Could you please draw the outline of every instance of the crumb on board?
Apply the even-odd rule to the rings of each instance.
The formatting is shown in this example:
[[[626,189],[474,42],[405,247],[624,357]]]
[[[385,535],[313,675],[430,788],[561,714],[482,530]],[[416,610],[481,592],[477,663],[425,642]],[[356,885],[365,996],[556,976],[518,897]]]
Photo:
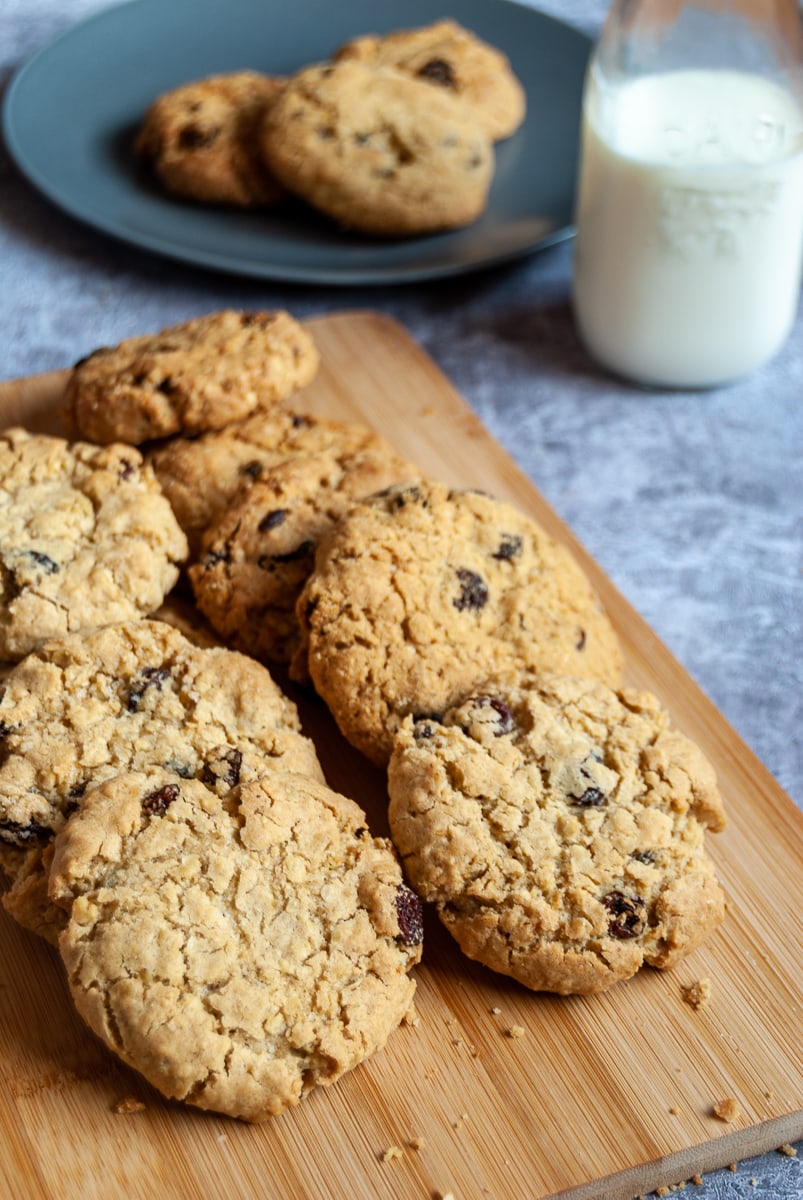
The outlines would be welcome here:
[[[133,1097],[126,1097],[116,1102],[113,1106],[113,1113],[120,1115],[126,1115],[140,1112],[145,1110],[146,1106],[143,1102]]]
[[[742,1114],[738,1100],[732,1097],[728,1097],[714,1103],[712,1107],[713,1114],[719,1119],[725,1122],[733,1122]]]
[[[381,1161],[386,1163],[395,1159],[399,1159],[403,1157],[403,1151],[401,1147],[394,1144],[384,1150],[381,1155]]]
[[[436,1192],[434,1196],[434,1200],[455,1200],[454,1195],[451,1191],[446,1192]]]
[[[412,1027],[416,1027],[420,1021],[414,1002],[412,1002],[402,1018],[403,1023]]]
[[[408,1144],[409,1148],[416,1150],[421,1150],[425,1148],[426,1144],[424,1137],[420,1135],[415,1135],[409,1139]]]
[[[522,1026],[515,1023],[506,1030],[506,1036],[512,1039],[516,1039],[524,1037],[526,1033],[526,1029]]]
[[[669,1114],[675,1116],[680,1115],[681,1110],[678,1105],[673,1104],[669,1109]]]
[[[712,994],[712,987],[710,978],[705,978],[681,987],[683,1000],[695,1010],[701,1009],[707,1006],[710,1002]]]
[[[778,1147],[778,1151],[779,1153],[788,1157],[797,1157],[797,1149],[789,1143],[785,1143]]]
[[[490,1010],[492,1015],[501,1015],[501,1008],[497,1006],[493,1006]]]

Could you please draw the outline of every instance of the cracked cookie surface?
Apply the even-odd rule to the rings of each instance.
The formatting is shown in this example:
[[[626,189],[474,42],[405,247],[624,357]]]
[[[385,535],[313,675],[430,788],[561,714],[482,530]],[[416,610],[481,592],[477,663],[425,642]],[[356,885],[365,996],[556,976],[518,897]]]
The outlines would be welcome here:
[[[310,333],[286,312],[242,312],[225,310],[196,318],[153,334],[128,338],[116,346],[97,349],[74,365],[65,390],[64,419],[72,434],[100,444],[118,440],[136,444],[181,433],[192,435],[219,428],[259,410],[273,408],[313,381],[320,358]]]
[[[253,1122],[281,1113],[316,1086],[329,1084],[380,1048],[411,1009],[415,984],[407,973],[420,957],[423,931],[419,901],[405,884],[390,842],[371,837],[356,803],[311,780],[277,771],[220,797],[197,781],[157,771],[123,775],[90,792],[57,840],[51,879],[52,898],[69,909],[69,921],[59,943],[76,1007],[90,1026],[113,1050],[167,1096]]]
[[[265,667],[238,652],[216,647],[200,648],[164,622],[143,619],[49,641],[14,667],[0,688],[0,863],[11,881],[2,903],[18,922],[52,940],[54,915],[46,904],[47,849],[88,787],[127,770],[163,765],[186,777],[198,777],[222,791],[277,767],[323,779],[313,743],[303,735],[295,705],[282,693]]]
[[[724,916],[724,897],[704,844],[704,830],[720,831],[726,820],[712,767],[696,745],[673,728],[655,696],[628,688],[616,693],[602,684],[566,678],[537,681],[520,676],[513,682],[493,681],[438,717],[407,718],[396,739],[389,767],[390,826],[409,879],[423,899],[434,903],[442,921],[467,955],[531,988],[568,994],[597,992],[633,975],[642,965],[669,968],[702,943]]]
[[[242,71],[212,76],[184,84],[158,97],[146,113],[136,140],[136,153],[164,188],[172,194],[201,203],[248,208],[274,206],[286,193],[266,168],[258,152],[257,133],[264,112],[281,90],[284,81],[251,71]]]
[[[550,538],[538,524],[511,505],[480,493],[456,490],[440,482],[420,481],[355,504],[319,545],[315,568],[299,599],[297,611],[307,644],[309,675],[348,740],[380,766],[387,762],[396,728],[406,714],[440,712],[489,674],[521,665],[541,672],[574,674],[618,685],[623,664],[618,640],[586,576],[567,549]]]
[[[199,560],[190,567],[189,576],[199,608],[226,642],[258,658],[288,663],[297,659],[293,673],[303,680],[306,675],[306,656],[298,654],[301,636],[295,613],[297,599],[313,567],[317,543],[353,501],[402,480],[417,477],[419,471],[399,458],[386,440],[367,431],[358,448],[348,435],[345,449],[332,448],[315,454],[300,455],[266,470],[253,484],[245,488],[204,535]]]
[[[272,468],[297,456],[335,453],[340,456],[358,454],[375,441],[376,436],[363,425],[283,411],[259,414],[196,438],[172,438],[152,451],[149,457],[163,491],[188,539],[192,556],[198,556],[204,531],[218,519],[244,486],[259,479]]]
[[[412,77],[442,88],[462,101],[471,111],[476,121],[495,141],[510,136],[524,120],[526,106],[526,95],[506,55],[454,21],[447,19],[419,28],[395,31],[381,36],[369,35],[354,39],[340,48],[334,56],[335,61],[356,60],[364,63],[392,67]]]
[[[179,578],[179,565],[187,556],[187,542],[152,471],[135,448],[122,445],[99,447],[11,428],[0,434],[0,660],[18,660],[44,639],[154,612]]]
[[[494,168],[494,152],[490,139],[459,99],[447,92],[390,68],[352,61],[308,67],[291,78],[264,118],[260,143],[269,166],[288,189],[347,228],[378,236],[408,236],[463,226],[475,220],[485,207]]]

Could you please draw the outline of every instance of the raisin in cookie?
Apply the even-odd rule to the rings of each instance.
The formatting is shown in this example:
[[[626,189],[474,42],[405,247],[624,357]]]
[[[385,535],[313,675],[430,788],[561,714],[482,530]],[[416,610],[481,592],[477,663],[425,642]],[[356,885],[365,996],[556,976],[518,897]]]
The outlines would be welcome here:
[[[405,714],[439,712],[488,675],[520,664],[541,672],[574,674],[618,685],[622,664],[617,638],[587,578],[567,549],[553,540],[536,522],[506,503],[481,493],[455,490],[440,482],[422,481],[412,486],[390,488],[386,493],[354,505],[318,547],[315,569],[298,602],[298,617],[308,644],[308,665],[311,679],[349,741],[379,765],[387,763],[395,731]]]
[[[135,448],[121,445],[98,447],[12,428],[0,434],[0,659],[19,659],[46,638],[148,614],[157,610],[179,576],[179,565],[187,556],[187,542],[151,469]]]
[[[220,647],[200,648],[164,622],[143,619],[49,641],[16,665],[0,687],[0,840],[6,848],[1,863],[12,884],[2,903],[27,928],[47,934],[52,921],[42,902],[47,868],[41,857],[87,788],[127,770],[164,766],[183,776],[196,777],[223,791],[276,766],[323,779],[314,746],[302,733],[295,705],[282,693],[265,668],[248,657]]]
[[[381,36],[371,35],[360,37],[342,46],[334,56],[335,61],[356,60],[365,63],[392,67],[415,78],[440,87],[457,97],[469,108],[478,123],[494,141],[510,136],[523,121],[526,109],[526,94],[504,54],[452,20],[446,19],[420,28],[395,31]]]
[[[220,797],[201,783],[162,770],[117,776],[89,794],[58,838],[51,875],[51,896],[69,909],[69,921],[59,943],[75,1005],[90,1027],[124,1060],[169,1097],[256,1123],[282,1112],[316,1086],[329,1084],[381,1047],[411,1009],[415,984],[407,973],[420,957],[422,934],[420,902],[405,884],[390,842],[371,837],[356,803],[306,778],[277,771]]]
[[[347,228],[382,237],[409,236],[466,226],[484,211],[494,168],[494,153],[490,139],[459,99],[418,79],[389,68],[352,61],[308,67],[291,78],[263,121],[261,144],[268,165],[288,189]]]
[[[257,151],[257,132],[264,112],[281,90],[284,81],[251,70],[218,75],[184,84],[160,96],[146,113],[136,141],[136,154],[165,190],[175,195],[202,203],[248,208],[273,206],[284,196],[284,190],[267,169]]]
[[[353,501],[402,480],[416,477],[419,472],[399,458],[383,438],[366,432],[361,447],[338,453],[336,447],[316,454],[296,456],[268,470],[236,498],[204,536],[199,560],[188,571],[198,607],[226,642],[258,658],[288,663],[296,656],[301,640],[294,607],[314,564],[316,543]],[[305,677],[305,657],[299,658],[294,674]]]
[[[339,458],[363,453],[369,445],[376,444],[376,435],[363,425],[280,411],[259,414],[197,438],[173,438],[148,454],[163,491],[189,541],[191,557],[199,557],[203,532],[219,519],[243,486],[258,480],[274,467],[300,455],[334,454]]]
[[[601,684],[566,678],[522,681],[510,685],[491,684],[436,717],[408,718],[397,736],[389,768],[391,831],[411,882],[424,900],[433,901],[444,924],[468,956],[531,987],[565,994],[598,992],[634,974],[642,965],[668,968],[698,946],[723,918],[724,898],[704,846],[704,830],[721,830],[725,817],[713,770],[697,746],[672,728],[655,697],[629,688],[618,693]]]
[[[75,365],[68,381],[65,396],[65,421],[72,434],[100,443],[119,440],[135,444],[180,433],[193,434],[220,428],[257,410],[274,408],[313,380],[320,360],[310,333],[286,312],[239,312],[227,310],[194,319],[154,334],[126,339],[117,346],[99,348]]]

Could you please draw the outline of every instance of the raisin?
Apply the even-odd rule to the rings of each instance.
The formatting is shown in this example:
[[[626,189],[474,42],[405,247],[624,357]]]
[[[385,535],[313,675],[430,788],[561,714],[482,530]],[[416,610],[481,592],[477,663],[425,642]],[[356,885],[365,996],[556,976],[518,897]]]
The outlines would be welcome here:
[[[170,677],[169,669],[162,667],[145,667],[139,673],[139,678],[131,684],[128,700],[128,711],[133,712],[138,710],[145,692],[150,686],[154,686],[161,692],[163,682]]]
[[[479,610],[483,608],[489,599],[489,590],[487,585],[480,575],[466,568],[459,568],[456,573],[461,586],[460,595],[453,600],[453,604],[459,611],[470,610]]]
[[[637,861],[644,864],[653,864],[656,860],[656,853],[651,850],[641,851],[637,850],[632,852],[631,857]]]
[[[360,840],[369,833],[365,826],[358,826],[354,831],[354,837]]]
[[[407,945],[420,945],[423,940],[423,909],[422,904],[417,894],[404,884],[399,884],[396,891],[395,904],[401,939]]]
[[[208,786],[213,787],[220,782],[230,788],[236,786],[239,781],[243,755],[241,751],[233,747],[224,749],[218,757],[205,763],[201,773],[201,780]]]
[[[0,841],[21,848],[25,848],[36,842],[44,841],[52,836],[53,831],[37,822],[30,821],[23,825],[12,821],[0,821]]]
[[[276,509],[267,513],[260,521],[257,528],[260,533],[266,532],[279,526],[285,521],[287,513],[287,509]]]
[[[494,559],[502,561],[509,561],[520,554],[523,543],[522,536],[503,533],[497,550],[492,556]]]
[[[310,424],[309,418],[299,414],[293,414],[291,421],[293,428],[299,428],[304,427]]]
[[[472,698],[471,703],[480,708],[490,707],[497,714],[496,727],[493,732],[496,737],[508,734],[513,730],[514,722],[512,712],[504,701],[497,697],[485,695],[481,695]]]
[[[185,150],[205,149],[211,146],[217,138],[220,129],[214,128],[207,131],[198,126],[190,124],[182,129],[178,138],[178,145],[180,149]]]
[[[428,739],[434,736],[435,730],[434,726],[442,723],[442,718],[437,714],[418,714],[414,716],[414,722],[413,735],[416,740]]]
[[[319,126],[316,131],[319,137],[323,140],[331,140],[335,135],[335,130],[330,126]]]
[[[315,543],[310,540],[305,540],[293,549],[283,554],[269,555],[260,556],[258,560],[258,566],[263,569],[268,569],[274,564],[292,562],[304,557],[314,550]]]
[[[205,555],[203,564],[205,569],[209,569],[221,562],[229,562],[231,557],[230,547],[226,544],[221,547],[213,547],[208,550]]]
[[[621,939],[630,939],[640,936],[643,932],[646,924],[644,914],[645,902],[640,896],[629,897],[618,891],[612,891],[602,898],[602,903],[611,916],[608,926],[608,930],[611,936]]]
[[[129,480],[136,472],[136,465],[128,460],[122,458],[118,471],[118,477],[122,480]]]
[[[142,800],[142,810],[146,815],[155,816],[163,816],[167,809],[179,796],[180,790],[178,784],[168,784],[144,796]]]
[[[581,652],[585,649],[586,641],[586,633],[584,629],[580,629],[578,639],[575,645],[577,651]]]
[[[422,66],[417,73],[420,78],[442,86],[454,88],[456,83],[454,72],[450,63],[442,59],[432,59]]]
[[[59,572],[59,565],[47,555],[38,551],[32,550],[27,552],[29,557],[49,575],[52,575]]]
[[[155,389],[165,395],[169,396],[173,394],[177,391],[177,386],[170,376],[167,376],[155,385]]]
[[[589,787],[580,795],[570,794],[569,799],[575,804],[583,808],[600,807],[606,803],[607,799],[606,795],[597,787]]]
[[[12,732],[14,727],[1,720],[0,721],[0,738],[5,738]]]
[[[240,474],[247,476],[253,480],[257,479],[262,475],[264,468],[262,464],[255,460],[242,465],[239,469]]]

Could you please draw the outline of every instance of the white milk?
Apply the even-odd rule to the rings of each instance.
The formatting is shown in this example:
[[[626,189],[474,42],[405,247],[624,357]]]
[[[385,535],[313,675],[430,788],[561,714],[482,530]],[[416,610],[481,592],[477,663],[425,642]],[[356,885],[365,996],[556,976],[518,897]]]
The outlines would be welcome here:
[[[683,70],[641,77],[608,94],[592,73],[585,96],[574,274],[574,301],[579,330],[590,351],[606,366],[643,382],[679,386],[706,386],[730,380],[766,362],[786,339],[797,310],[803,252],[803,111],[791,93],[761,77],[728,70]]]

